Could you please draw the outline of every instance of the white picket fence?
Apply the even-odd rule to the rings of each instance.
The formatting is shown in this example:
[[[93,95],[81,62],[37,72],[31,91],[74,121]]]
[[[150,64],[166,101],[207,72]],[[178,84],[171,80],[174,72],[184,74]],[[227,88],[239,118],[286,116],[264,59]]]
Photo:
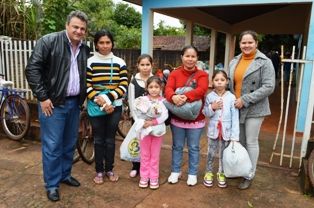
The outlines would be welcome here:
[[[4,75],[6,80],[14,81],[14,88],[24,89],[25,90],[29,90],[26,95],[26,98],[31,100],[34,99],[26,80],[25,75],[25,69],[27,61],[31,54],[34,46],[36,42],[34,41],[29,41],[13,40],[9,39],[0,39],[0,73]]]

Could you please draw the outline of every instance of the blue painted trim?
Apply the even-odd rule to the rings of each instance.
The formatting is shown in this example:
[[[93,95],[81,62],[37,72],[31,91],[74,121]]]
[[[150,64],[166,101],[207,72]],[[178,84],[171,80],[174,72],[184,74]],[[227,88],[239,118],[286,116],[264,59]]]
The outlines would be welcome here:
[[[305,123],[307,115],[307,108],[309,100],[309,94],[311,81],[312,67],[312,63],[310,64],[305,64],[304,73],[303,79],[301,92],[300,99],[300,104],[298,116],[297,120],[297,124],[296,128],[297,132],[304,132],[305,128]]]
[[[151,10],[147,7],[143,7],[142,12],[142,34],[141,49],[141,53],[149,53],[151,56],[151,48],[152,46],[151,39],[153,31],[151,31]]]
[[[313,63],[314,62],[305,64],[303,79],[300,98],[300,103],[299,112],[297,120],[297,126],[296,130],[299,132],[304,132],[305,128],[305,124],[307,113],[307,108],[310,96],[314,96],[309,94],[310,92],[311,81],[314,82],[314,80],[311,80],[312,75]],[[311,12],[311,16],[309,25],[308,40],[307,45],[306,60],[314,60],[314,8],[312,4]]]
[[[142,0],[142,5],[146,7],[148,7],[152,9],[169,8],[190,7],[212,6],[236,5],[243,5],[252,4],[250,5],[259,4],[268,4],[289,3],[300,3],[313,2],[313,0],[305,0],[301,1],[297,0],[240,0],[242,1],[236,0],[196,0],[198,1],[192,0],[170,0],[172,1],[166,0],[157,0],[159,1],[153,0],[155,1],[149,0]]]

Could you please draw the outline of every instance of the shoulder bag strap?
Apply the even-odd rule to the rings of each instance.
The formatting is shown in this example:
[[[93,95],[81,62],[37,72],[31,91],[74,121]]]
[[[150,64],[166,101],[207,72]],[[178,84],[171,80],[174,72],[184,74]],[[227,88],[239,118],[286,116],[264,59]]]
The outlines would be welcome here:
[[[185,86],[186,88],[188,86],[190,81],[192,80],[195,75],[197,71],[195,72],[189,76],[188,80],[186,81]]]

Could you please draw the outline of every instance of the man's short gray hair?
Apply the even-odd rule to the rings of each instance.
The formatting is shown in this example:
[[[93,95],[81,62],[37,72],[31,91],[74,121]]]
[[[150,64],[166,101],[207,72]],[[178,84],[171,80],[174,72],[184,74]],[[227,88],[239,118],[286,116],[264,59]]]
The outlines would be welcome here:
[[[73,17],[77,17],[78,18],[82,21],[84,21],[87,25],[88,23],[88,19],[87,15],[83,12],[79,10],[75,10],[77,11],[72,11],[67,17],[67,19],[66,24],[68,25]]]

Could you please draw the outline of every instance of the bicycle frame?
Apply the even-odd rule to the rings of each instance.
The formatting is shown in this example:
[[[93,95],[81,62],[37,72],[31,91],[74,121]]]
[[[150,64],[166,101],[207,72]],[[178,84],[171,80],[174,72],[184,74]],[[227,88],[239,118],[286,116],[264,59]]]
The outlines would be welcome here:
[[[18,89],[10,88],[12,87],[2,86],[2,87],[0,86],[1,100],[0,98],[1,102],[2,105],[3,100],[9,95],[13,94],[18,95],[22,98],[25,98],[25,96],[27,92],[27,90]]]
[[[27,91],[28,90],[16,89],[9,87],[0,87],[1,98],[0,101],[1,101],[0,103],[0,107],[1,107],[5,99],[6,98],[10,95],[17,95],[23,99],[24,99]],[[11,112],[9,112],[10,114],[11,117]],[[15,106],[11,106],[13,107]],[[11,108],[13,109],[15,108]]]

